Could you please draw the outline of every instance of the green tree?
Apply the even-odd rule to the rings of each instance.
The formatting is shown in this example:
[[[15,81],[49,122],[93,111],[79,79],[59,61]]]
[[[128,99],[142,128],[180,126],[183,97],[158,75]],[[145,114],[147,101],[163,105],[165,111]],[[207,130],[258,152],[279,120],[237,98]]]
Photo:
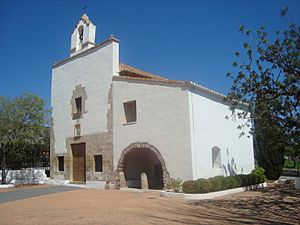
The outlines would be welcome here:
[[[24,94],[19,97],[15,97],[13,100],[6,97],[0,96],[0,149],[1,165],[2,177],[1,182],[2,184],[6,183],[6,175],[10,166],[12,165],[12,156],[16,156],[17,159],[22,159],[22,155],[26,154],[26,150],[30,146],[35,146],[46,143],[45,134],[45,126],[47,123],[47,112],[44,108],[44,101],[36,95],[30,94]]]
[[[237,115],[241,118],[247,118],[249,111],[252,117],[243,125],[246,126],[251,121],[253,125],[252,132],[254,136],[257,160],[260,165],[265,168],[267,177],[274,179],[280,175],[284,161],[284,156],[286,147],[291,145],[295,147],[298,155],[300,151],[299,147],[300,125],[300,34],[300,27],[288,21],[288,25],[285,31],[277,31],[273,40],[269,35],[263,25],[257,30],[255,35],[252,35],[252,31],[241,26],[239,31],[247,36],[248,41],[243,44],[245,52],[241,53],[237,51],[235,54],[238,60],[232,64],[236,69],[233,74],[229,73],[226,75],[233,80],[233,84],[227,98],[233,108],[242,103],[247,104],[247,110]],[[287,7],[281,11],[281,16],[289,19]]]

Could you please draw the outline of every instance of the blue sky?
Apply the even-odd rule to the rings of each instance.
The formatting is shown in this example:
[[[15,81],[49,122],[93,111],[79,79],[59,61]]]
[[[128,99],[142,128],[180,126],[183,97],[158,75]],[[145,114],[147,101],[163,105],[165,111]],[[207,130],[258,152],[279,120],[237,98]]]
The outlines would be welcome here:
[[[83,12],[83,7],[87,4],[87,14],[97,27],[96,43],[106,40],[111,33],[120,40],[120,62],[172,79],[190,80],[220,92],[226,94],[231,86],[231,81],[226,77],[226,73],[232,70],[232,63],[235,51],[242,49],[242,44],[246,37],[238,32],[240,24],[256,30],[260,25],[265,25],[271,33],[278,29],[284,29],[287,24],[285,19],[280,18],[279,11],[287,4],[293,21],[298,24],[300,20],[300,0],[283,1],[277,0],[226,1],[200,0],[144,0],[128,1],[64,0],[25,0],[0,0],[0,46],[1,84],[0,95],[13,97],[26,92],[34,93],[42,97],[46,102],[46,106],[50,108],[51,70],[51,65],[56,61],[69,57],[70,37],[72,30]]]

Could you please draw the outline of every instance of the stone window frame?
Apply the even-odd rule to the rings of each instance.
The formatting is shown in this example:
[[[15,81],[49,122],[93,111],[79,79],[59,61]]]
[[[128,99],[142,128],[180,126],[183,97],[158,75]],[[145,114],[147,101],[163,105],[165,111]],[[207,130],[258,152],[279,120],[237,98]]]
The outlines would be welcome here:
[[[81,135],[81,124],[78,123],[74,125],[74,137],[80,137]]]
[[[87,113],[85,105],[87,99],[87,95],[85,87],[84,87],[80,84],[78,85],[77,85],[73,91],[73,93],[70,101],[71,107],[71,116],[73,120],[82,119],[84,114],[86,114]],[[77,112],[76,101],[75,99],[81,97],[81,112]]]

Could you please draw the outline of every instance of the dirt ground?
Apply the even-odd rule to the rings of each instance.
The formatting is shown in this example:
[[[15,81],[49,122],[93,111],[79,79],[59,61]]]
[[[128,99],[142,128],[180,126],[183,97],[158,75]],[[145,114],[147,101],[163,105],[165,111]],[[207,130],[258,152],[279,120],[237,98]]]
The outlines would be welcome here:
[[[300,191],[293,190],[289,185],[273,185],[263,190],[251,191],[211,200],[189,202],[181,200],[160,197],[158,193],[138,193],[118,191],[104,191],[92,189],[83,189],[46,195],[17,201],[0,204],[0,225],[6,225],[53,224],[58,225],[81,224],[85,225],[92,224],[135,224],[139,225],[150,224],[245,224],[299,224],[300,218]]]

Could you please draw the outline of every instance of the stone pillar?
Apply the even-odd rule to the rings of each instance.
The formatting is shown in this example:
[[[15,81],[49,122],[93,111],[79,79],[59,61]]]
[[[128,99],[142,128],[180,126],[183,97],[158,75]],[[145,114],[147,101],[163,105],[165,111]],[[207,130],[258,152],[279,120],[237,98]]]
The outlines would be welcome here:
[[[120,187],[121,188],[127,188],[127,185],[124,173],[122,170],[121,172],[119,172]]]
[[[142,172],[140,176],[141,180],[141,189],[149,189],[148,182],[147,174],[144,172]]]
[[[108,190],[112,190],[116,189],[115,184],[109,181],[107,183],[106,181],[105,189]]]

